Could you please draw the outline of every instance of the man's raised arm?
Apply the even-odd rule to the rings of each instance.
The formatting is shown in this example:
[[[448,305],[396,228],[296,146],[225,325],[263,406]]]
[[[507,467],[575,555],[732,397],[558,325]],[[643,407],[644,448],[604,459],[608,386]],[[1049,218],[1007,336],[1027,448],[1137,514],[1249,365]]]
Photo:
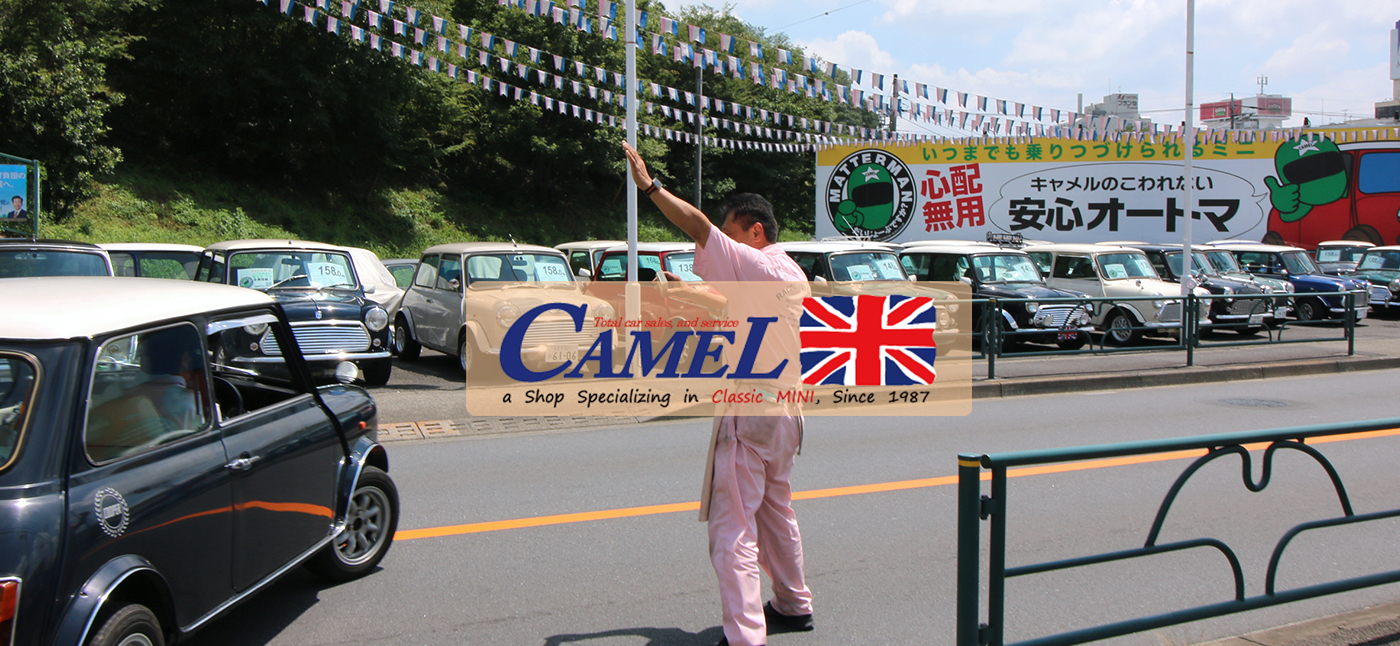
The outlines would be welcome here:
[[[623,146],[626,153],[632,176],[637,186],[645,191],[666,217],[690,237],[701,247],[706,246],[712,225],[709,219],[697,208],[658,185],[655,185],[647,170],[644,162],[634,148],[623,141]]]

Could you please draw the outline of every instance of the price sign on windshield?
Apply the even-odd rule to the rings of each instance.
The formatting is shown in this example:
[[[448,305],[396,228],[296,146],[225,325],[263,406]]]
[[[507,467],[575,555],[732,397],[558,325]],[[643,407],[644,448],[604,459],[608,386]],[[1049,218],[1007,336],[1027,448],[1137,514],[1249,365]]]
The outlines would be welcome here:
[[[346,268],[339,264],[326,262],[313,262],[307,263],[310,283],[319,286],[354,285]]]
[[[567,269],[563,264],[548,262],[538,262],[535,266],[536,280],[542,282],[568,282],[570,279]]]

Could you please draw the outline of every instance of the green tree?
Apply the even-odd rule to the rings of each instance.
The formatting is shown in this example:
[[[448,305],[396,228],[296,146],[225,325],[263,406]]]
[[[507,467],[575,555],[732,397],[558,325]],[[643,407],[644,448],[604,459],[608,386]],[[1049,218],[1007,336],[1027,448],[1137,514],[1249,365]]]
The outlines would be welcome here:
[[[111,172],[121,159],[121,152],[106,142],[108,112],[123,99],[108,87],[105,75],[108,62],[122,57],[131,40],[124,32],[110,29],[119,16],[142,4],[140,0],[10,0],[0,4],[0,139],[9,154],[39,160],[43,165],[46,209],[58,220],[67,215],[75,204],[92,194],[94,180]]]

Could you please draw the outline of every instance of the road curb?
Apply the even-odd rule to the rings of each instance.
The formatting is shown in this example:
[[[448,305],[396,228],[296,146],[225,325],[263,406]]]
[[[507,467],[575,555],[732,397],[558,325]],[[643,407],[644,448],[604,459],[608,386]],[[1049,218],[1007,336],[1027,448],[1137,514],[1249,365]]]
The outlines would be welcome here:
[[[1394,603],[1306,621],[1196,645],[1201,646],[1349,646],[1390,644],[1400,642],[1400,603]]]
[[[1103,390],[1114,390],[1276,378],[1400,368],[1400,358],[1383,357],[1288,361],[1275,364],[1196,368],[1160,369],[1149,371],[1133,371],[1120,373],[1045,377],[1001,378],[974,383],[971,395],[972,399],[981,399]]]

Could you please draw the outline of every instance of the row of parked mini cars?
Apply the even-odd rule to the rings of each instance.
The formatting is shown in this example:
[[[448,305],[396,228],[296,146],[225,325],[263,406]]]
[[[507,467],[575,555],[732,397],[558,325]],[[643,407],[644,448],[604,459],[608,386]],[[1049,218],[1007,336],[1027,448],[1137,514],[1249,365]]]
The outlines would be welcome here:
[[[354,385],[315,378],[328,370],[353,382],[355,359],[388,367],[388,309],[360,299],[377,291],[346,249],[293,241],[244,241],[201,248],[184,245],[109,245],[0,239],[0,302],[8,303],[0,330],[0,644],[155,646],[179,640],[301,564],[335,582],[373,572],[391,545],[399,516],[399,500],[385,451],[377,442],[377,406],[367,391]]]

